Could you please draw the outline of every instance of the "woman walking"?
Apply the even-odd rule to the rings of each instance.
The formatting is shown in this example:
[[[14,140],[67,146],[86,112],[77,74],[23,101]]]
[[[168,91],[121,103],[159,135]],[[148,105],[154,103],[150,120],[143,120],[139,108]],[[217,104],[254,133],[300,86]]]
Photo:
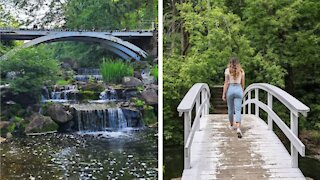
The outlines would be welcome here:
[[[240,129],[241,121],[241,108],[243,95],[244,87],[244,82],[245,74],[243,69],[242,69],[238,59],[234,57],[232,59],[231,57],[228,66],[225,71],[225,80],[223,89],[223,93],[222,98],[224,102],[227,98],[228,112],[228,116],[230,124],[229,128],[235,130],[236,128],[237,132],[238,138],[242,138],[242,133]],[[234,114],[236,114],[235,118],[236,126],[234,123]]]

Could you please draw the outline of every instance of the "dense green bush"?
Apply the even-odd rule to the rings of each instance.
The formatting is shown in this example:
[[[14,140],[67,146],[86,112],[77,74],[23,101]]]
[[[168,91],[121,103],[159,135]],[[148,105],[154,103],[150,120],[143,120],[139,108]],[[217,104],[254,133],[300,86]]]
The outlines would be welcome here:
[[[164,116],[164,144],[181,144],[183,139],[183,124],[177,113],[176,108],[186,92],[194,83],[201,82],[207,83],[210,87],[223,84],[224,71],[230,57],[235,56],[239,58],[246,73],[246,86],[252,83],[259,82],[269,83],[282,88],[310,107],[310,112],[307,118],[299,117],[299,126],[303,128],[320,130],[320,124],[318,120],[320,110],[319,101],[320,86],[319,55],[319,32],[320,2],[311,0],[301,1],[297,0],[289,1],[271,1],[267,3],[263,0],[248,0],[243,3],[239,1],[211,1],[202,0],[195,2],[187,1],[173,5],[169,3],[165,5],[165,16],[170,18],[165,21],[164,44],[163,76]],[[273,105],[279,116],[285,118],[289,114],[283,106]]]
[[[59,65],[57,61],[53,59],[52,52],[43,46],[37,46],[37,47],[22,49],[18,51],[14,54],[8,57],[7,59],[0,62],[2,76],[9,72],[14,72],[17,74],[14,78],[6,80],[7,83],[9,83],[12,90],[15,94],[26,93],[32,95],[36,97],[40,96],[40,92],[42,87],[46,85],[53,85],[57,81],[58,77],[61,73]]]
[[[107,83],[119,83],[121,82],[123,77],[128,76],[133,76],[134,70],[130,65],[125,63],[120,60],[115,60],[115,61],[108,59],[104,59],[103,62],[100,67],[100,70],[102,74],[103,80]]]

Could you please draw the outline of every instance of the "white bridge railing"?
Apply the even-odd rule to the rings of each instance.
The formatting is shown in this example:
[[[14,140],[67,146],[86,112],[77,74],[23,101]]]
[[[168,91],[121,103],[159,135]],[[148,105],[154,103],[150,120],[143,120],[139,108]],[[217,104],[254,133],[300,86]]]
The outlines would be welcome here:
[[[256,83],[248,86],[244,93],[243,106],[243,114],[251,114],[251,105],[255,105],[255,116],[259,118],[259,109],[264,110],[268,115],[268,124],[269,130],[273,130],[273,123],[274,121],[277,125],[290,141],[291,145],[291,149],[292,167],[297,168],[298,166],[298,151],[303,158],[305,155],[305,147],[298,137],[298,121],[299,113],[305,116],[311,109],[292,96],[278,87],[264,83]],[[197,83],[191,88],[180,103],[177,109],[181,117],[184,113],[184,169],[190,169],[191,152],[190,152],[193,139],[195,132],[199,130],[201,117],[209,113],[210,99],[210,90],[207,84],[203,83]],[[277,98],[278,100],[290,110],[290,120],[291,118],[290,129],[272,109],[273,101],[273,97]],[[259,100],[259,90],[267,91],[267,104],[265,104]],[[195,108],[196,114],[192,126],[191,125],[192,110]],[[254,98],[251,97],[253,90],[255,94]]]
[[[291,145],[291,155],[292,167],[297,168],[298,166],[298,151],[301,156],[305,157],[305,147],[298,137],[298,121],[299,113],[307,117],[307,112],[311,111],[308,107],[292,96],[283,90],[275,86],[265,83],[256,83],[248,86],[244,93],[243,106],[242,104],[243,110],[243,114],[251,114],[251,104],[255,105],[255,116],[259,118],[259,109],[263,110],[267,113],[268,117],[268,124],[269,130],[273,130],[273,123],[274,121],[277,125],[290,141]],[[278,100],[290,110],[290,128],[286,125],[280,117],[272,110],[273,104],[273,97],[277,98]],[[263,91],[267,92],[267,104],[265,104],[259,100],[259,90],[263,90]],[[254,98],[252,98],[252,94],[253,90],[255,93]]]
[[[197,130],[199,130],[200,124],[200,118],[209,113],[210,99],[210,90],[207,84],[203,83],[196,83],[187,93],[184,97],[182,101],[180,103],[177,109],[179,113],[179,116],[183,116],[181,115],[184,114],[184,169],[190,169],[191,167],[190,163],[191,157],[191,152],[190,152],[193,139],[194,135]],[[192,126],[191,128],[191,125],[192,121],[191,120],[192,115],[192,111],[195,107],[196,113]]]

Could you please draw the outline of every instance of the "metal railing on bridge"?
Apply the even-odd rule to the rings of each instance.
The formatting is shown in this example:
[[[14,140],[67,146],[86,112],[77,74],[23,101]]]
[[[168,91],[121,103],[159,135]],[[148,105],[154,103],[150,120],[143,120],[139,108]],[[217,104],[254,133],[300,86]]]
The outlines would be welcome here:
[[[24,27],[20,28],[12,27],[1,27],[0,30],[7,31],[17,30],[20,31],[68,31],[87,32],[147,32],[154,31],[157,29],[156,24],[154,21],[142,21],[144,22],[139,22],[135,28],[130,28],[114,29],[94,28],[89,29],[87,28],[66,28],[60,27],[54,28],[34,27]]]

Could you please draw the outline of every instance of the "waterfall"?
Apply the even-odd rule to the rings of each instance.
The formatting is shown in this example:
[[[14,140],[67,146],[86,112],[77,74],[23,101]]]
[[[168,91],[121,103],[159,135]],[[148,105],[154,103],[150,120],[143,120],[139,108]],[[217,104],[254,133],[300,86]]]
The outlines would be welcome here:
[[[91,68],[81,68],[79,69],[78,70],[77,75],[74,76],[75,80],[79,81],[83,81],[85,82],[92,78],[92,79],[97,80],[102,80],[102,76],[99,69]]]
[[[108,109],[109,127],[111,128],[114,129],[117,127],[117,121],[118,119],[117,112],[116,108],[112,108]]]
[[[115,89],[109,88],[111,89],[106,89],[105,91],[101,92],[99,96],[100,100],[112,101],[116,101],[118,98],[118,97],[117,93]]]
[[[100,69],[94,68],[79,68],[77,72],[77,74],[82,75],[99,75],[100,73]]]
[[[120,129],[128,127],[128,123],[124,114],[121,108],[117,108],[118,117],[119,121],[119,127]]]
[[[51,93],[45,86],[43,89],[41,97],[42,102],[50,101],[65,102],[71,99],[71,95],[78,92],[77,86],[73,85],[65,85],[67,86],[55,87],[54,88],[54,89]]]
[[[53,91],[55,92],[51,92],[51,99],[58,100],[62,99],[61,98],[61,91],[56,91],[58,92]]]
[[[134,111],[126,110],[126,114],[122,108],[107,108],[103,105],[99,104],[91,105],[93,104],[88,104],[86,108],[84,105],[74,105],[73,107],[76,109],[77,113],[76,119],[77,121],[79,131],[95,131],[114,130],[118,131],[124,129],[128,127],[141,127],[141,122],[140,118],[131,118],[132,114],[138,112]]]

